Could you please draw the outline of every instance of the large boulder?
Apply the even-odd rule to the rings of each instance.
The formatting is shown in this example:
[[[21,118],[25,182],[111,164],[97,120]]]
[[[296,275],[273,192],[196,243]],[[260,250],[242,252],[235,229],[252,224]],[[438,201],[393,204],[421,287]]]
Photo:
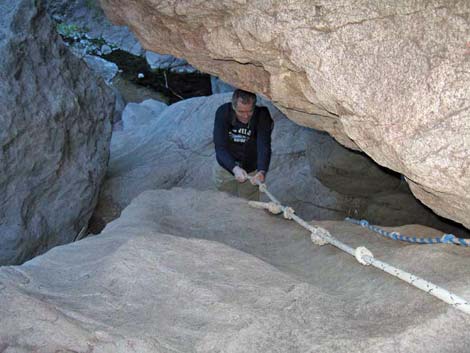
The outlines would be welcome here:
[[[97,200],[97,196],[108,162],[114,99],[112,93],[103,81],[95,79],[84,63],[71,54],[61,41],[41,4],[24,0],[1,2],[0,11],[0,50],[3,54],[0,59],[0,166],[0,194],[2,198],[0,205],[0,264],[18,264],[56,245],[72,241],[81,230],[86,227]]]
[[[246,201],[217,192],[174,189],[145,192],[135,199],[118,220],[108,225],[101,235],[56,248],[22,265],[0,268],[0,349],[5,352],[94,352],[99,353],[210,352],[289,352],[376,353],[411,352],[418,353],[465,352],[470,344],[468,329],[470,317],[445,303],[377,269],[360,265],[355,258],[329,245],[321,247],[312,244],[308,233],[292,222],[248,207]],[[421,276],[466,298],[470,297],[466,248],[442,244],[431,247],[394,242],[371,233],[358,226],[341,222],[325,222],[318,225],[328,228],[333,236],[353,247],[366,244],[376,258]],[[431,230],[422,227],[414,229],[429,234]]]
[[[346,149],[326,134],[294,124],[266,100],[260,100],[259,104],[267,106],[275,122],[272,137],[272,160],[267,181],[269,187],[282,202],[294,207],[297,213],[309,219],[342,219],[346,216],[365,218],[373,222],[389,225],[417,223],[431,225],[449,232],[455,232],[454,227],[448,227],[433,214],[416,201],[408,190],[400,187],[402,183],[399,177],[385,172],[364,154]],[[216,188],[211,172],[216,163],[212,135],[215,112],[220,105],[231,100],[231,93],[185,100],[167,107],[162,103],[151,100],[138,104],[128,104],[124,111],[122,129],[113,133],[109,168],[91,230],[94,234],[108,222],[119,216],[120,211],[130,203],[132,199],[145,190],[179,186],[196,188],[203,190]]]
[[[470,17],[470,2],[466,0],[454,1],[451,7],[441,0],[388,2],[339,0],[314,4],[308,1],[184,1],[135,1],[101,0],[102,4],[111,21],[131,27],[144,48],[187,58],[188,62],[200,70],[218,76],[230,84],[263,94],[272,100],[289,118],[307,126],[327,131],[346,146],[364,151],[378,163],[405,176],[414,194],[437,213],[470,227],[470,126],[468,98],[470,94]]]

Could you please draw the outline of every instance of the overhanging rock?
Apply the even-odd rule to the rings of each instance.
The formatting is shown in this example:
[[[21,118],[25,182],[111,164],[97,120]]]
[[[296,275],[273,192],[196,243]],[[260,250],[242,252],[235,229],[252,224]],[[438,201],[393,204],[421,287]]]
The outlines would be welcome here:
[[[308,1],[186,1],[182,2],[166,1],[135,1],[101,0],[108,17],[117,23],[129,25],[146,49],[186,58],[194,67],[219,77],[230,84],[263,94],[269,98],[294,121],[304,125],[327,131],[345,146],[362,150],[380,164],[405,175],[415,195],[437,213],[470,227],[470,123],[468,98],[470,94],[470,2],[457,0],[450,6],[441,1],[386,3],[382,4],[369,0],[355,1],[343,0],[314,4]]]

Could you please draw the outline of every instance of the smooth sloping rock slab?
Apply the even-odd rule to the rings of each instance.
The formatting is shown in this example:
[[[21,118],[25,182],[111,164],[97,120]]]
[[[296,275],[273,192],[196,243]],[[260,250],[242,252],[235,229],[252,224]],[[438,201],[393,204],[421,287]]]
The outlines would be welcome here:
[[[439,301],[373,268],[361,266],[351,257],[330,246],[318,247],[312,244],[303,230],[291,222],[248,207],[245,201],[217,192],[174,189],[144,192],[123,211],[122,217],[107,226],[101,235],[56,248],[20,266],[0,268],[0,350],[6,352],[181,352],[464,352],[470,341],[466,333],[470,317]],[[380,238],[356,226],[339,222],[324,222],[336,237],[353,246],[365,244],[381,259],[396,264],[456,291],[463,296],[470,297],[470,277],[466,270],[467,249],[446,245],[428,247],[403,244]]]

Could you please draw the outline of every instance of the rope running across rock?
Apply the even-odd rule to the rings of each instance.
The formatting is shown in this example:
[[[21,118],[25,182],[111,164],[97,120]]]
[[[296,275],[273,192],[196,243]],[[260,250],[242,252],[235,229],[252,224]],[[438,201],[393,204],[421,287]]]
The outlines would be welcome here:
[[[335,239],[326,229],[311,225],[296,215],[294,210],[290,207],[284,206],[270,193],[264,183],[258,183],[259,190],[267,195],[271,201],[267,203],[261,202],[249,201],[249,205],[256,208],[266,209],[275,214],[283,213],[284,218],[293,220],[300,225],[308,230],[311,235],[311,239],[314,244],[321,245],[330,244],[355,257],[357,261],[363,265],[371,265],[416,287],[430,294],[451,305],[457,309],[470,315],[470,303],[466,300],[450,292],[443,288],[412,274],[385,263],[374,258],[373,254],[366,247],[362,247],[353,248]]]
[[[424,244],[437,244],[441,243],[446,244],[455,244],[465,246],[470,246],[470,240],[459,238],[452,234],[444,234],[439,237],[421,237],[409,236],[403,235],[397,232],[388,232],[381,228],[374,225],[369,224],[369,222],[363,219],[359,220],[348,217],[346,217],[345,220],[352,223],[356,224],[373,231],[386,237],[390,239],[403,241],[411,243]]]

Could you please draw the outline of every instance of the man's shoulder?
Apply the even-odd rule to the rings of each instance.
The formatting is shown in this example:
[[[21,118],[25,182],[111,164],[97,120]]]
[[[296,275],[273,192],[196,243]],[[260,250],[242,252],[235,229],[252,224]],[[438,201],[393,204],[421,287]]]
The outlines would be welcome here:
[[[228,112],[231,105],[231,103],[229,102],[223,104],[218,107],[217,112],[222,111],[226,111]]]
[[[230,107],[231,107],[230,103],[225,103],[218,107],[216,111],[215,116],[215,125],[222,124],[224,125],[229,123],[230,121]]]

